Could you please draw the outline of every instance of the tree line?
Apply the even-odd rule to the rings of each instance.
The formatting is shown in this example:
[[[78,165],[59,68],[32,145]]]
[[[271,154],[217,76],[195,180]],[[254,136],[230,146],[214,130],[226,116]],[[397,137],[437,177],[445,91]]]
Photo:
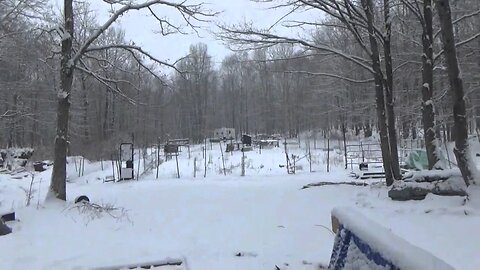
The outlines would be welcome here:
[[[194,30],[217,13],[205,10],[204,5],[151,0],[140,3],[111,1],[110,17],[104,22],[98,21],[87,2],[66,0],[63,14],[52,13],[44,0],[20,1],[0,0],[0,143],[3,147],[30,146],[56,157],[56,164],[61,164],[67,154],[85,156],[92,159],[112,158],[121,141],[134,141],[136,145],[145,146],[172,138],[187,137],[198,143],[211,135],[213,129],[224,126],[236,128],[238,134],[277,134],[294,137],[305,131],[312,131],[326,137],[331,130],[341,130],[352,135],[370,136],[374,130],[379,133],[388,181],[400,178],[397,147],[399,139],[424,137],[430,169],[438,167],[437,149],[443,141],[457,140],[457,152],[464,153],[466,136],[480,132],[480,2],[473,0],[457,1],[435,0],[365,0],[359,1],[269,0],[255,1],[273,8],[289,8],[293,13],[308,9],[318,12],[318,16],[301,21],[291,21],[287,15],[279,22],[303,35],[281,36],[270,29],[259,29],[253,24],[219,25],[218,37],[226,41],[234,51],[219,62],[215,61],[205,44],[192,44],[189,53],[173,64],[162,61],[126,38],[123,30],[113,23],[123,14],[141,9],[149,11],[160,27],[159,36],[184,33],[183,28]],[[159,5],[170,7],[185,16],[185,25],[175,25],[154,8]],[[454,78],[461,68],[461,86]],[[462,86],[462,98],[454,90]]]

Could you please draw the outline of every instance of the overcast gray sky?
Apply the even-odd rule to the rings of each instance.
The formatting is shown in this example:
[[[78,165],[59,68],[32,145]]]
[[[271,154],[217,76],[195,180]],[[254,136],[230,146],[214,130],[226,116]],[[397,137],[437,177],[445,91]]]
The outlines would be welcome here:
[[[133,41],[155,56],[161,59],[173,61],[187,54],[191,44],[202,42],[208,45],[209,54],[214,57],[214,61],[219,62],[230,52],[221,41],[215,39],[211,31],[216,31],[215,24],[217,22],[233,23],[248,22],[252,21],[257,27],[267,27],[271,25],[288,12],[288,9],[276,10],[268,9],[269,5],[260,3],[255,3],[248,0],[205,0],[205,7],[213,11],[223,12],[211,21],[211,23],[202,25],[204,28],[199,31],[201,38],[194,33],[187,35],[172,35],[165,37],[155,33],[158,25],[155,21],[147,12],[137,11],[132,11],[121,18],[118,22],[125,31],[128,39]],[[90,2],[92,7],[96,12],[99,23],[103,23],[108,17],[108,11],[111,6],[100,0],[85,0]],[[160,8],[158,13],[179,22],[182,20],[173,9],[166,8]],[[305,19],[306,15],[312,21],[317,14],[303,12],[290,15],[288,18],[294,20]],[[281,27],[276,27],[275,31],[284,35],[298,36],[293,30]],[[63,0],[54,0],[58,10],[63,10]],[[188,0],[187,3],[194,3],[199,2],[198,0]],[[175,3],[180,1],[172,0]],[[144,2],[140,0],[137,2]]]

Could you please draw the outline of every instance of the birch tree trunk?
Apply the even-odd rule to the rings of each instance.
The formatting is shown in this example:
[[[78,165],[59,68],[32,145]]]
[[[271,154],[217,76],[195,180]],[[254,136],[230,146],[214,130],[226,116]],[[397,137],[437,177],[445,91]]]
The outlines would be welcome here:
[[[62,39],[61,58],[60,81],[60,88],[57,97],[57,126],[54,151],[55,151],[55,155],[51,183],[50,188],[49,197],[55,196],[56,199],[66,200],[66,159],[68,144],[68,127],[70,103],[70,95],[72,87],[74,66],[71,60],[72,50],[72,41],[74,24],[73,11],[73,0],[64,0],[64,26]]]
[[[459,169],[467,186],[473,182],[473,168],[471,168],[472,164],[469,160],[468,141],[468,133],[466,111],[463,83],[460,73],[456,50],[449,0],[437,0],[437,8],[439,16],[441,28],[442,42],[445,56],[450,87],[453,97],[453,114],[454,122],[455,144],[454,151]]]

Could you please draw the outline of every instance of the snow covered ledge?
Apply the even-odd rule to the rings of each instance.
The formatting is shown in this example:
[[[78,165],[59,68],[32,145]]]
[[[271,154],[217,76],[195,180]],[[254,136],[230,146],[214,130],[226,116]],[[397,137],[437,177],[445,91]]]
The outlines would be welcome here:
[[[386,228],[369,219],[353,208],[336,208],[332,210],[332,227],[336,234],[334,245],[331,257],[329,269],[405,269],[440,270],[455,269],[430,253],[411,244],[394,234]]]

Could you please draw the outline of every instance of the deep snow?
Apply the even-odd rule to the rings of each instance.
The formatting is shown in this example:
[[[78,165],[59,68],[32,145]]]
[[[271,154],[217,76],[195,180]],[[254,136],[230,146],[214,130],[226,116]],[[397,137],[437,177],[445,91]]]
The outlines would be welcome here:
[[[159,180],[155,180],[155,170],[142,176],[139,181],[127,181],[119,183],[103,183],[102,179],[111,174],[111,162],[104,162],[103,172],[99,162],[87,163],[84,176],[78,177],[73,162],[69,163],[68,203],[45,203],[43,199],[48,189],[50,170],[35,174],[33,187],[34,193],[29,207],[25,207],[26,198],[24,190],[30,187],[30,176],[18,179],[5,175],[0,176],[0,210],[16,209],[18,221],[8,223],[15,232],[0,238],[0,269],[86,269],[169,259],[184,260],[189,269],[275,269],[275,264],[281,269],[318,269],[319,265],[328,265],[334,237],[330,229],[330,212],[335,207],[352,207],[412,244],[424,249],[458,269],[478,269],[480,265],[480,236],[477,232],[480,225],[480,204],[466,203],[464,197],[442,197],[430,195],[423,201],[393,202],[387,196],[387,189],[382,183],[363,187],[342,185],[314,187],[301,190],[305,184],[322,181],[351,181],[350,170],[342,170],[341,152],[331,151],[331,159],[335,162],[331,173],[325,173],[325,151],[313,150],[313,173],[309,173],[309,164],[305,158],[298,164],[303,168],[295,175],[286,175],[286,169],[278,167],[286,161],[281,148],[264,149],[261,154],[256,151],[246,153],[248,164],[245,178],[240,176],[240,153],[226,154],[227,177],[223,175],[219,149],[207,152],[208,172],[204,179],[201,146],[196,146],[189,160],[185,150],[179,157],[181,179],[176,179],[175,158],[160,165]],[[126,211],[125,215],[115,218],[107,214],[95,217],[90,213],[80,213],[72,203],[75,196],[87,194],[93,203],[113,205]],[[198,159],[197,177],[193,178],[193,157]],[[307,152],[296,145],[290,152],[296,151],[299,156]]]

